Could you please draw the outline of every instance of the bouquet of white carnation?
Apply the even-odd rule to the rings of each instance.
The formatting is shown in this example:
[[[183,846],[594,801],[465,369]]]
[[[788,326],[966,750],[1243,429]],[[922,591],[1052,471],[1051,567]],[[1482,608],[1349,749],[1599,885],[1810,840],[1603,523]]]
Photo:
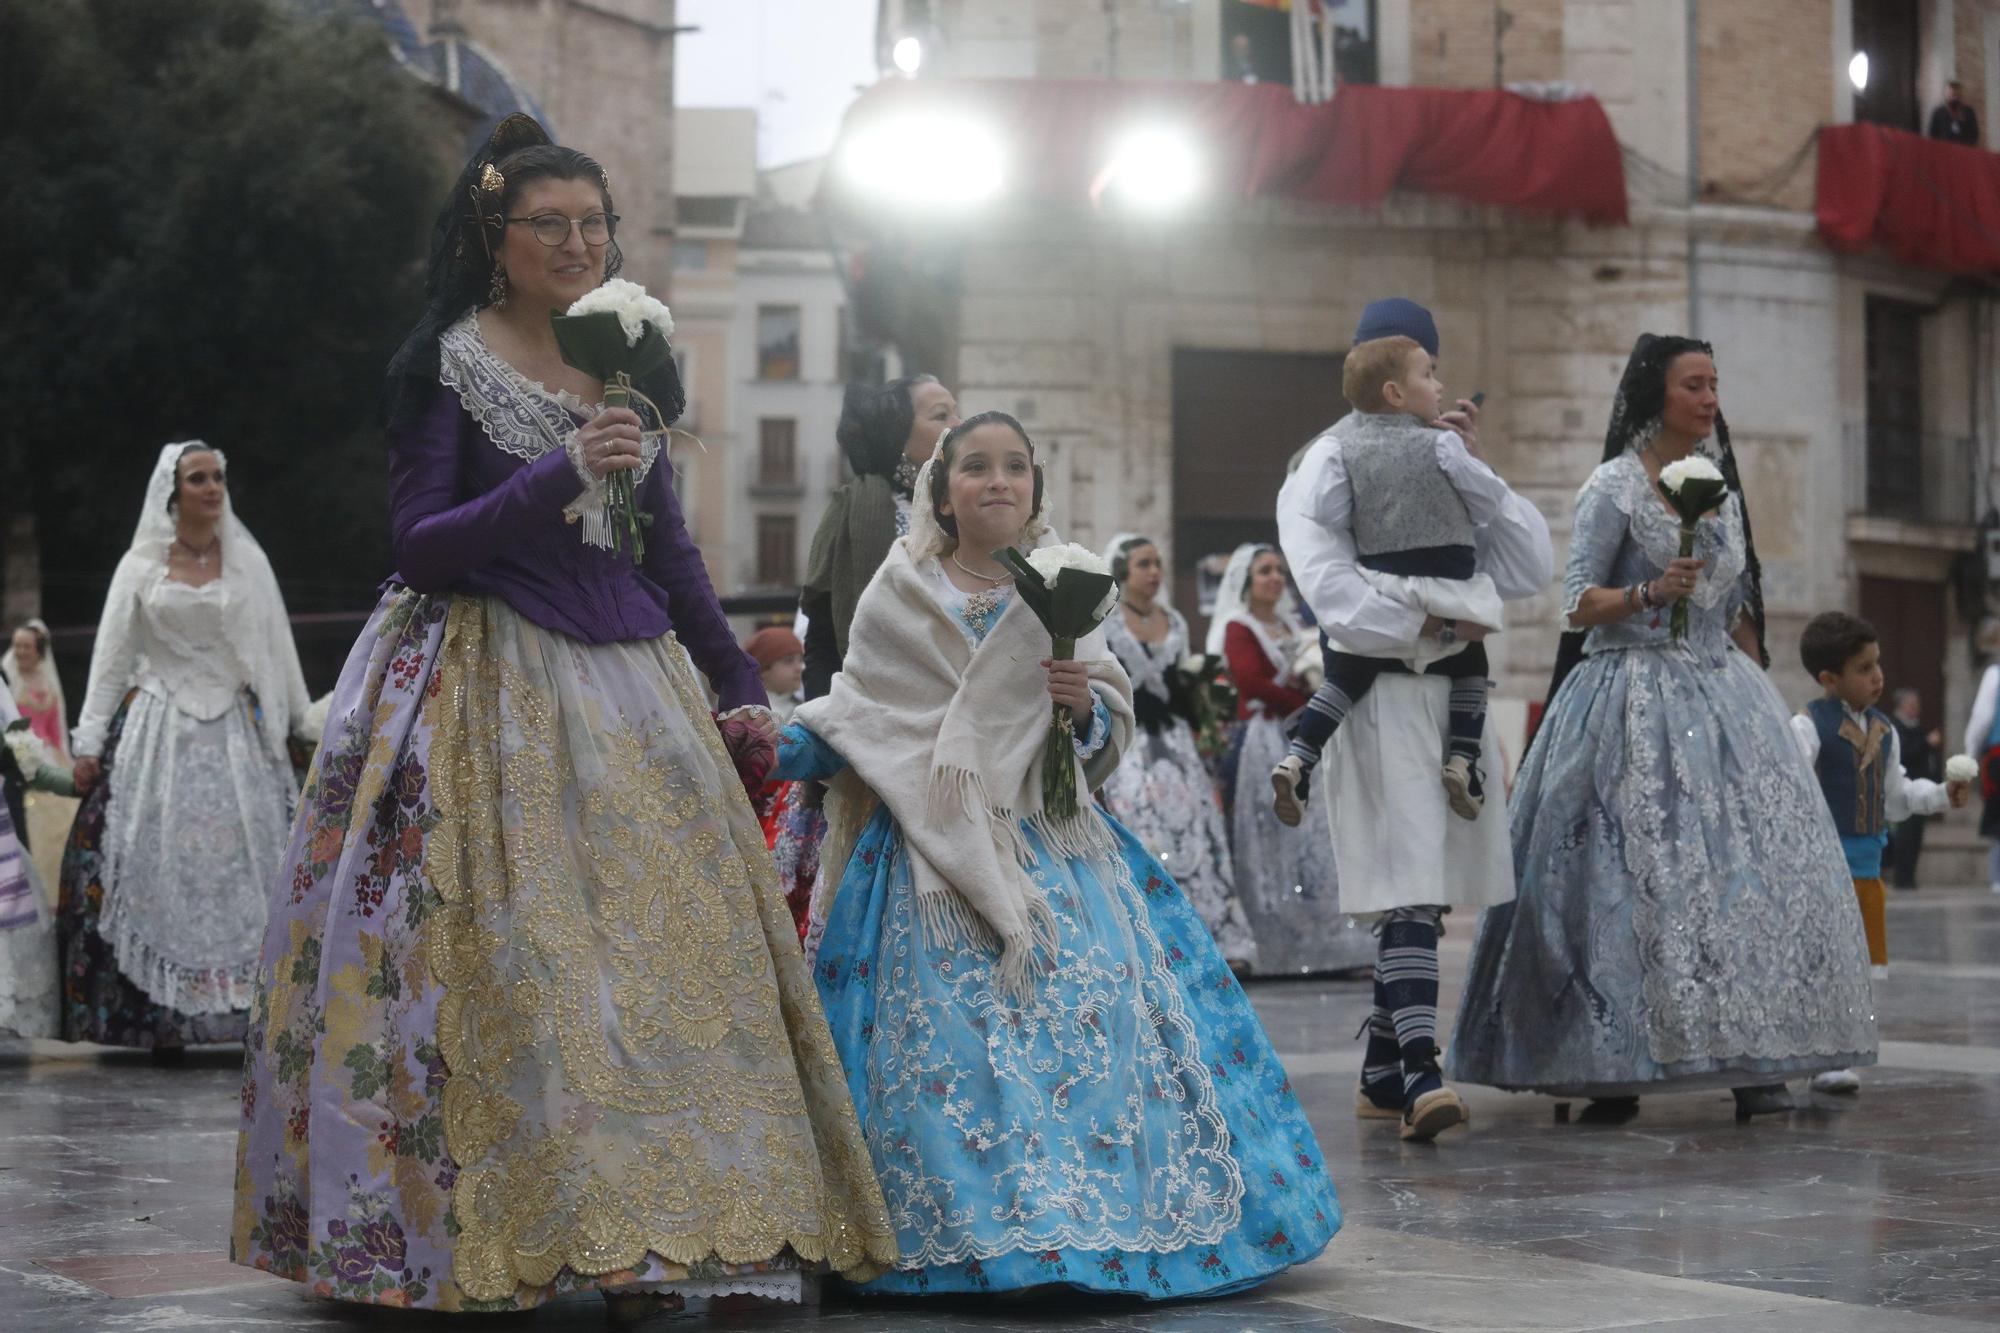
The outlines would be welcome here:
[[[575,301],[565,314],[550,317],[563,361],[601,381],[605,387],[605,408],[626,407],[635,399],[651,409],[660,429],[646,434],[663,434],[668,423],[658,406],[632,386],[636,380],[663,366],[672,356],[667,340],[674,328],[668,308],[635,282],[613,278]],[[635,565],[643,559],[643,531],[652,518],[637,506],[631,472],[612,472],[607,481],[608,502],[602,520],[609,528],[610,544],[614,549],[629,540]]]
[[[5,743],[21,773],[22,780],[32,786],[44,772],[61,772],[62,765],[53,752],[41,738],[33,733],[27,718],[19,718],[8,725],[4,733]]]
[[[1714,462],[1698,454],[1691,454],[1662,468],[1658,487],[1681,519],[1679,553],[1682,558],[1693,556],[1698,522],[1702,517],[1720,507],[1727,496],[1727,483]],[[1689,615],[1687,598],[1674,602],[1671,617],[1671,632],[1675,641],[1685,637]]]
[[[1979,778],[1979,765],[1970,755],[1960,754],[1950,757],[1946,762],[1944,772],[1946,781],[1952,783],[1971,783]]]
[[[1052,636],[1052,659],[1073,660],[1076,641],[1098,626],[1119,600],[1117,586],[1107,562],[1094,552],[1072,543],[1041,547],[1025,557],[1010,546],[992,554],[1015,573],[1018,593]],[[1071,713],[1066,705],[1054,705],[1044,753],[1044,810],[1054,820],[1072,819],[1078,812],[1075,772],[1075,754],[1071,741]]]

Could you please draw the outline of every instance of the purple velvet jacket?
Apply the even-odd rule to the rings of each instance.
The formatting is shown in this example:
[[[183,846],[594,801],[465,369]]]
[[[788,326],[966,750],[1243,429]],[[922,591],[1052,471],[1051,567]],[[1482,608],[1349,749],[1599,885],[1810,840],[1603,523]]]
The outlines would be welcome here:
[[[399,581],[422,593],[461,592],[499,596],[523,616],[546,629],[592,643],[650,639],[674,631],[717,694],[721,711],[768,703],[756,665],[737,643],[682,518],[664,450],[638,489],[638,501],[654,518],[646,532],[644,565],[635,566],[629,553],[588,547],[561,512],[583,489],[568,456],[556,450],[528,464],[493,445],[453,390],[440,384],[423,410],[389,432],[391,518]]]

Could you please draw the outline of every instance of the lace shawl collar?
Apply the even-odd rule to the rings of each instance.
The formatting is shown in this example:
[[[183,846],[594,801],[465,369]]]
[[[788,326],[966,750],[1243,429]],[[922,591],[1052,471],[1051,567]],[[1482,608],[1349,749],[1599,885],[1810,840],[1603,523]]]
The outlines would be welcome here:
[[[552,390],[527,377],[492,351],[479,329],[476,312],[469,312],[440,335],[440,382],[455,391],[491,443],[505,453],[530,464],[553,450],[566,451],[584,482],[584,491],[564,511],[572,519],[601,512],[605,503],[605,481],[588,472],[574,446],[579,420],[599,410],[566,391]],[[659,457],[661,442],[659,436],[642,441],[642,464],[632,475],[635,487],[643,481]]]

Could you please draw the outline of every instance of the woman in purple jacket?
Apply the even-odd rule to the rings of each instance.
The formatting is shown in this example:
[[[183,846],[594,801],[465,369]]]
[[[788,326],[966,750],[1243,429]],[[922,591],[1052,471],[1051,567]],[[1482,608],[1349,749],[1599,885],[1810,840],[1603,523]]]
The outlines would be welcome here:
[[[755,665],[736,645],[681,518],[660,436],[683,400],[671,370],[642,387],[657,412],[591,409],[603,388],[562,363],[547,318],[616,272],[615,215],[603,169],[517,115],[468,166],[437,224],[425,317],[391,365],[386,411],[397,574],[345,666],[273,897],[243,1091],[232,1257],[339,1299],[450,1310],[524,1309],[571,1290],[677,1296],[748,1292],[798,1301],[826,1267],[862,1281],[896,1258],[891,1230],[820,1006],[737,770],[760,777],[770,758],[768,708]],[[575,521],[605,502],[606,478],[623,471],[650,520],[643,557],[598,545],[605,525]],[[696,670],[719,696],[719,728]]]

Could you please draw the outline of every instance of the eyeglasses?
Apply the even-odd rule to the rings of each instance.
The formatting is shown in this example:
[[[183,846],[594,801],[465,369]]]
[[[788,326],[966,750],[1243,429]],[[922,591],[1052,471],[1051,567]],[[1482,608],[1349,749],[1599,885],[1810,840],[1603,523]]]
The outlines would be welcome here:
[[[573,227],[579,230],[585,244],[593,247],[607,244],[614,235],[619,215],[597,211],[577,220],[558,213],[547,213],[524,218],[506,218],[508,224],[525,224],[530,226],[537,241],[547,247],[553,248],[564,244],[570,236]]]

